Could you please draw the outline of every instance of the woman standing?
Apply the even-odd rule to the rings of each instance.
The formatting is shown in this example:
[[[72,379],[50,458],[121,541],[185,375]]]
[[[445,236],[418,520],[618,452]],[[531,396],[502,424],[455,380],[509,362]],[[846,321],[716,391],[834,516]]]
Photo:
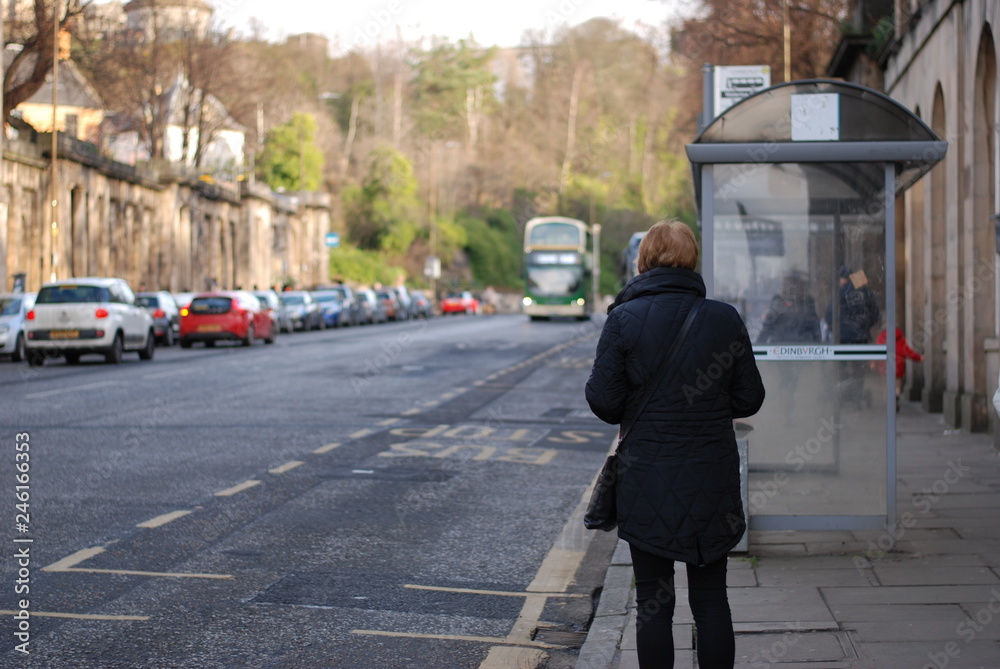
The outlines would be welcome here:
[[[639,246],[638,275],[627,284],[610,307],[586,390],[587,401],[596,416],[611,424],[633,425],[620,447],[617,487],[618,535],[630,544],[636,583],[638,656],[641,669],[673,668],[674,561],[686,562],[690,604],[696,623],[698,665],[703,669],[731,668],[734,664],[735,642],[726,588],[727,553],[740,541],[746,526],[740,491],[739,460],[732,420],[757,413],[766,395],[753,355],[745,325],[733,306],[705,299],[670,367],[658,378],[650,378],[658,352],[671,346],[689,312],[707,293],[701,276],[694,271],[700,250],[691,228],[677,221],[662,221],[652,226]],[[640,416],[630,414],[649,383],[655,387]]]

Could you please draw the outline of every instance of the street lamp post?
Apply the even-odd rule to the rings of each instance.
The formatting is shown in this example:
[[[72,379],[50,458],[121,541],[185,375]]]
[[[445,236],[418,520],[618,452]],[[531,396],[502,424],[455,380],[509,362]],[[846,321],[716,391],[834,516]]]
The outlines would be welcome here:
[[[57,118],[58,100],[58,71],[59,49],[59,26],[57,4],[53,2],[53,41],[52,56],[53,60],[52,71],[52,120],[51,153],[50,197],[51,211],[50,236],[50,281],[55,281],[58,277],[57,267],[58,259],[58,217],[59,213],[58,200],[58,164],[57,160],[58,138]]]

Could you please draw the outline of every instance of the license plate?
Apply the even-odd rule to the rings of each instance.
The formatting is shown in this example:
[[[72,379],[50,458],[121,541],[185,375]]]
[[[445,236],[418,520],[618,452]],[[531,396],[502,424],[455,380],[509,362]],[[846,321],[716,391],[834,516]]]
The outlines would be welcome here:
[[[76,339],[80,336],[78,330],[50,330],[50,339]]]
[[[203,324],[198,326],[198,332],[218,332],[222,330],[221,325],[215,324]]]

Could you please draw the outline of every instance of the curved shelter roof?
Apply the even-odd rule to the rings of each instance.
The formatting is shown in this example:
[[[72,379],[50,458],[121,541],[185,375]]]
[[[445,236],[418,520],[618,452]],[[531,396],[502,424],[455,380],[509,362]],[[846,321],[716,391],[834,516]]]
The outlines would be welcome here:
[[[700,192],[700,165],[720,163],[853,163],[860,169],[863,163],[896,163],[896,193],[900,193],[918,180],[945,156],[947,145],[920,118],[885,94],[853,83],[831,80],[804,80],[779,84],[747,97],[713,120],[686,149],[694,170],[696,190]]]

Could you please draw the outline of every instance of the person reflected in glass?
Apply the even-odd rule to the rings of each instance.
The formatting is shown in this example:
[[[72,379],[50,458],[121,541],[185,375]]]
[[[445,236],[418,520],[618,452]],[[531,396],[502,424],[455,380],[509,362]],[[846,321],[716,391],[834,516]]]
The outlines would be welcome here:
[[[806,280],[797,273],[792,273],[783,278],[781,294],[773,296],[769,309],[763,316],[762,328],[758,337],[758,343],[808,343],[819,342],[821,338],[821,327],[815,304],[814,298],[808,294]]]
[[[842,266],[839,271],[839,342],[833,343],[852,344],[868,344],[872,342],[872,328],[879,324],[881,315],[877,300],[868,285],[868,280],[863,270],[855,272],[848,266]],[[828,326],[834,328],[833,303],[826,310],[825,319]]]
[[[691,228],[679,221],[661,221],[651,227],[639,246],[638,275],[627,283],[611,305],[598,344],[591,374],[586,386],[586,398],[592,411],[605,422],[632,426],[621,446],[616,489],[618,536],[630,545],[636,588],[638,661],[641,669],[673,667],[674,561],[686,563],[689,600],[696,624],[698,666],[708,669],[730,668],[734,666],[735,640],[726,586],[727,555],[741,540],[747,525],[741,499],[739,460],[733,419],[755,415],[764,401],[765,391],[743,319],[731,304],[705,299],[671,365],[659,378],[651,378],[660,351],[671,346],[689,312],[706,293],[704,281],[695,270],[700,250]],[[640,416],[629,413],[649,385],[655,388]]]

